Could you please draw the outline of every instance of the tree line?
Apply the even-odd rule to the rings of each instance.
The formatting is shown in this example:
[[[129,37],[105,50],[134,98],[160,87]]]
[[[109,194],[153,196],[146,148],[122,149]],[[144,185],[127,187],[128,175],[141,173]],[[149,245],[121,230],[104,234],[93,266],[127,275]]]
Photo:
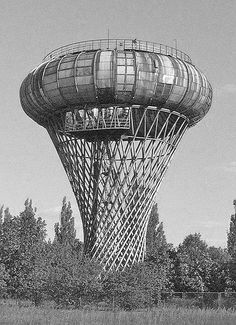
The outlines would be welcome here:
[[[70,203],[64,198],[62,204],[59,222],[54,225],[54,240],[47,240],[46,234],[46,223],[42,218],[37,216],[31,200],[27,199],[24,205],[24,210],[16,216],[11,215],[9,208],[0,207],[0,298],[28,299],[38,305],[43,301],[54,301],[57,306],[63,306],[80,307],[83,300],[88,304],[101,301],[111,302],[115,298],[118,306],[125,309],[141,308],[157,304],[165,292],[213,292],[236,291],[236,213],[231,216],[227,238],[227,248],[209,247],[199,233],[189,234],[177,248],[167,242],[162,223],[160,223],[157,204],[155,204],[151,212],[146,236],[146,254],[145,261],[122,271],[104,272],[102,266],[83,254],[83,244],[76,236],[74,220]]]

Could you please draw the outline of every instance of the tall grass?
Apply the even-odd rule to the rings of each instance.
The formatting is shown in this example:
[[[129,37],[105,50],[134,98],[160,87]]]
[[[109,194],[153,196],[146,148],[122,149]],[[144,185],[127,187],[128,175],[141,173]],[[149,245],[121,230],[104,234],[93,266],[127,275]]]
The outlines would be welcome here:
[[[120,311],[116,312],[106,311],[93,311],[67,310],[44,308],[28,307],[1,305],[0,308],[0,324],[3,325],[73,325],[134,325],[196,325],[236,325],[236,312],[222,309],[214,310],[189,309],[169,307],[162,307],[149,311],[136,311],[128,312]]]

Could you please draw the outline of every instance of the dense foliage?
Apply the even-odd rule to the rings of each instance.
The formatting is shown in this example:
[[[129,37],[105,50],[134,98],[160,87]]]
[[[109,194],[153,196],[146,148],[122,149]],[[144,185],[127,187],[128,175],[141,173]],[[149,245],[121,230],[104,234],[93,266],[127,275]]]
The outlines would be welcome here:
[[[83,243],[76,238],[74,220],[70,203],[64,197],[58,223],[54,225],[55,236],[53,241],[47,240],[46,233],[46,223],[37,214],[31,200],[26,200],[23,211],[16,216],[12,216],[8,208],[0,207],[0,297],[8,297],[32,300],[36,305],[46,300],[53,301],[58,306],[66,306],[79,307],[82,302],[88,304],[104,301],[111,304],[115,297],[117,305],[125,309],[141,308],[157,304],[165,292],[202,292],[206,291],[219,292],[236,290],[236,217],[232,214],[227,240],[228,248],[224,249],[208,246],[198,233],[188,235],[177,248],[167,242],[162,224],[159,219],[157,204],[153,205],[147,230],[146,241],[146,256],[145,261],[123,271],[105,273],[99,264],[83,254]]]

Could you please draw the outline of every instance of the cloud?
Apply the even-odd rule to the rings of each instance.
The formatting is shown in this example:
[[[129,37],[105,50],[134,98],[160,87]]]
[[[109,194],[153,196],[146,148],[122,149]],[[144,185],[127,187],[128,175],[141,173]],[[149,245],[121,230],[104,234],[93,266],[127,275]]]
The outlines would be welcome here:
[[[230,83],[228,84],[226,84],[218,88],[216,88],[215,93],[216,96],[221,96],[219,97],[226,95],[236,95],[236,84]]]

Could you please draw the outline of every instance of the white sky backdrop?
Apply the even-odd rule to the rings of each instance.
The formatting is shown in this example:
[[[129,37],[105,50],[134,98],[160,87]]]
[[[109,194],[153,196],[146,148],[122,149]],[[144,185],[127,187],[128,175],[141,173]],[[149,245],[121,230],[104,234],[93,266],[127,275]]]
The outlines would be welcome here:
[[[77,235],[82,239],[82,229],[78,209],[71,189],[60,161],[46,131],[34,122],[22,111],[19,100],[19,89],[22,81],[30,70],[40,63],[44,55],[57,47],[78,41],[107,37],[107,29],[110,28],[110,38],[134,38],[156,42],[174,46],[174,39],[178,40],[178,48],[189,54],[196,66],[205,73],[212,85],[214,92],[213,104],[209,113],[202,122],[187,132],[174,157],[158,194],[159,212],[169,242],[178,245],[188,233],[200,232],[209,245],[226,246],[226,234],[233,209],[232,202],[236,195],[236,39],[236,0],[230,0],[125,0],[116,1],[108,0],[54,0],[1,0],[0,21],[0,90],[1,94],[0,135],[0,203],[10,207],[11,213],[16,214],[23,210],[24,201],[28,197],[32,198],[34,204],[38,209],[38,214],[46,220],[49,237],[53,235],[53,226],[58,220],[62,199],[64,195],[71,201],[77,228]]]

